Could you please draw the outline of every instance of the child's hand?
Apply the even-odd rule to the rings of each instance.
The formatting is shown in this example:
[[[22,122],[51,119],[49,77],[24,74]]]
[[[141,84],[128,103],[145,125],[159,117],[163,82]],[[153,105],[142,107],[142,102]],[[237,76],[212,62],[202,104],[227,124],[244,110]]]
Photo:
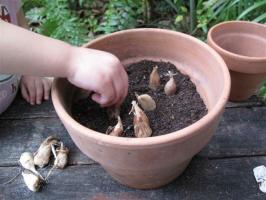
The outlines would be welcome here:
[[[112,54],[105,52],[91,49],[81,48],[74,48],[70,58],[70,63],[69,67],[70,71],[68,78],[69,81],[81,88],[94,92],[92,99],[104,107],[114,105],[120,105],[123,101],[127,94],[128,90],[128,76],[118,58]]]
[[[48,100],[50,95],[51,86],[52,80],[48,78],[44,78],[33,76],[23,76],[21,77],[20,86],[22,95],[25,100],[32,105],[39,104],[41,104],[43,99]]]

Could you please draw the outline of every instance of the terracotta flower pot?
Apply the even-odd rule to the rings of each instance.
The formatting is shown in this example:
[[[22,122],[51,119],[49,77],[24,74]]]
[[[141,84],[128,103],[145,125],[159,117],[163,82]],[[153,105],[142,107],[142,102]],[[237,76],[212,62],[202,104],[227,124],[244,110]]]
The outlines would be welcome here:
[[[161,136],[146,138],[125,138],[109,136],[89,129],[81,125],[71,117],[71,105],[77,88],[72,85],[65,79],[56,79],[53,84],[52,97],[55,109],[73,140],[83,153],[97,162],[116,180],[123,184],[136,188],[145,189],[159,187],[168,183],[180,175],[185,169],[194,155],[198,153],[210,140],[218,124],[219,119],[222,114],[229,95],[230,85],[230,78],[228,70],[224,62],[220,56],[206,44],[190,36],[180,33],[167,30],[153,29],[133,29],[119,32],[104,36],[89,43],[85,47],[103,50],[110,52],[118,56],[123,63],[126,64],[146,59],[169,61],[175,64],[183,73],[188,74],[196,85],[199,92],[208,108],[208,114],[195,123],[181,130]]]
[[[227,22],[221,23],[211,28],[208,34],[208,44],[220,54],[226,63],[230,71],[232,83],[230,97],[230,101],[243,101],[249,98],[254,93],[256,89],[259,85],[266,77],[266,26],[261,24],[243,21],[231,21]]]

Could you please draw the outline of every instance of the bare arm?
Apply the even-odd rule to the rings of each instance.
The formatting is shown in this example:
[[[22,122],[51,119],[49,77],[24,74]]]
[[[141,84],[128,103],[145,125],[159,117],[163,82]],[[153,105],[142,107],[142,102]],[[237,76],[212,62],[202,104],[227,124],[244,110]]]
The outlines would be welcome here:
[[[46,37],[23,29],[0,20],[0,73],[12,74],[35,75],[44,76],[67,77],[69,81],[77,86],[94,92],[92,96],[93,100],[94,100],[103,106],[117,105],[121,104],[127,94],[128,86],[128,77],[123,67],[118,58],[111,54],[106,52],[78,47],[74,47],[64,42]]]
[[[63,42],[43,36],[39,35],[0,20],[0,73],[19,74],[28,74],[46,76],[50,76],[67,77],[69,72],[68,66],[66,64],[68,60],[72,47],[69,45]]]

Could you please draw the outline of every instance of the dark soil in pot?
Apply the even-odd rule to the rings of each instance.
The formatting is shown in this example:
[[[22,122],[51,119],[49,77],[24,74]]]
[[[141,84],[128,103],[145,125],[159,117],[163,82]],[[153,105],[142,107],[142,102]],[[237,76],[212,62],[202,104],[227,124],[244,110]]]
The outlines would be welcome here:
[[[156,62],[144,60],[143,61],[129,65],[127,68],[129,79],[129,90],[128,95],[122,106],[120,115],[122,119],[125,132],[125,137],[134,137],[134,131],[132,123],[133,121],[133,116],[128,114],[131,109],[131,104],[132,100],[136,100],[135,93],[136,91],[139,95],[144,94],[148,94],[155,100],[157,108],[153,111],[145,112],[148,116],[153,133],[152,136],[156,136],[165,134],[185,128],[198,120],[207,114],[207,109],[203,101],[198,93],[194,84],[190,81],[189,77],[180,73],[172,63],[166,62]],[[72,105],[72,112],[73,118],[81,124],[89,128],[99,132],[105,133],[108,127],[109,126],[113,126],[118,122],[115,120],[109,120],[106,110],[94,102],[89,98],[83,99],[76,102]],[[166,96],[164,92],[164,85],[169,80],[169,76],[167,76],[168,71],[172,71],[173,73],[177,73],[174,77],[178,88],[176,94],[172,96]],[[161,87],[156,91],[151,90],[148,86],[149,84],[149,76],[154,66],[158,65],[158,71],[161,78]]]

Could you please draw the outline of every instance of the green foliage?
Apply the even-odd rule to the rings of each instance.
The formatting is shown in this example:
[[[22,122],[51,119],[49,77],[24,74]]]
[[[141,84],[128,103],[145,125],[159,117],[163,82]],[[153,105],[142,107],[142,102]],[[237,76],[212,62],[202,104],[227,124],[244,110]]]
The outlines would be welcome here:
[[[118,30],[121,30],[133,28],[137,27],[139,23],[143,22],[137,19],[141,19],[143,15],[144,11],[143,0],[110,0],[107,5],[107,8],[105,12],[104,11],[103,19],[99,26],[97,30],[104,33],[109,33],[114,32]]]
[[[266,105],[266,80],[264,81],[263,82],[260,88],[259,92],[259,96]]]
[[[26,18],[30,24],[31,29],[36,32],[47,36],[62,40],[74,45],[80,45],[84,43],[89,39],[94,38],[96,34],[107,33],[125,29],[134,28],[143,23],[149,16],[145,11],[148,5],[147,0],[111,0],[107,3],[103,0],[27,0],[23,0],[23,8],[26,14]]]
[[[206,34],[211,26],[223,21],[234,20],[247,20],[266,24],[266,0],[23,0],[23,8],[26,13],[26,17],[30,24],[31,29],[36,32],[41,34],[68,42],[74,45],[80,45],[100,34],[104,34],[126,29],[138,27],[154,27],[171,29],[191,34],[203,40],[206,40]],[[260,89],[260,95],[266,103],[266,81]]]
[[[188,19],[189,14],[188,7],[186,4],[186,0],[150,0],[150,19],[148,23],[144,23],[145,27],[151,27],[169,29],[176,30],[182,32],[188,32],[189,30],[189,17]]]
[[[84,22],[79,19],[77,15],[70,11],[68,0],[56,0],[52,1],[48,0],[41,0],[43,1],[37,0],[32,1],[30,0],[23,0],[23,8],[26,12],[26,17],[29,22],[31,26],[33,31],[51,37],[62,40],[74,45],[80,45],[86,42],[88,33]]]
[[[266,23],[266,0],[206,0],[199,0],[197,4],[197,24],[198,22],[197,28],[202,29],[204,33],[207,33],[208,29],[212,26],[218,23],[223,21],[234,20],[245,20],[258,22],[262,23]]]

